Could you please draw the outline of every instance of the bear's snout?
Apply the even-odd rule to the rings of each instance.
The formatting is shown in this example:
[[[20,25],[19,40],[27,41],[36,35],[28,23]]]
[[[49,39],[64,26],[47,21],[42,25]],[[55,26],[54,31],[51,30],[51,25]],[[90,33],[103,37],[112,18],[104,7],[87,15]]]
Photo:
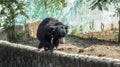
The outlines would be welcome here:
[[[63,38],[66,34],[66,31],[65,31],[61,33],[61,35]]]

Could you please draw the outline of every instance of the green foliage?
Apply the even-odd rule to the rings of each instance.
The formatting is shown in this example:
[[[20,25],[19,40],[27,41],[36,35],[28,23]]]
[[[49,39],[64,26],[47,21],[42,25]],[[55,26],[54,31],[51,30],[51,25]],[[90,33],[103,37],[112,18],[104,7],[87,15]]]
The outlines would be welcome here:
[[[114,5],[116,11],[115,12],[115,16],[116,14],[119,18],[119,22],[120,20],[120,0],[93,0],[90,5],[92,6],[90,7],[93,11],[98,5],[98,9],[100,10],[107,9],[108,10],[107,6],[108,8],[110,4],[111,6],[111,4]],[[119,29],[118,38],[118,42],[120,42],[120,23],[119,25]]]
[[[15,20],[16,16],[20,14],[26,16],[24,17],[28,17],[26,13],[25,12],[26,6],[26,2],[25,1],[17,0],[0,0],[0,5],[2,9],[1,8],[0,15],[0,19],[1,23],[0,21],[0,26],[7,29],[8,31],[8,36],[10,41],[16,40],[16,36],[15,29],[14,29],[16,21]]]
[[[101,23],[101,31],[104,31],[104,25],[105,24]]]
[[[111,23],[111,30],[114,30],[114,25],[115,24]]]
[[[73,27],[72,25],[71,31],[71,35],[76,35],[78,33],[77,28],[78,27]]]
[[[93,11],[96,7],[97,8],[100,10],[108,10],[108,7],[106,6],[110,5],[113,0],[93,0],[90,5],[90,7]]]
[[[43,5],[45,9],[49,10],[50,9],[52,8],[57,9],[61,8],[66,6],[66,4],[65,0],[39,0],[39,4]]]
[[[83,31],[83,27],[84,26],[80,25],[79,29],[81,30],[79,30],[82,35]]]
[[[91,32],[93,32],[94,28],[94,21],[92,21],[89,27]]]
[[[90,7],[93,11],[96,7],[97,8],[100,10],[108,10],[108,6],[112,4],[114,4],[114,5],[116,9],[116,11],[118,11],[117,8],[120,7],[120,5],[118,5],[120,2],[120,0],[92,0],[92,2],[90,1],[88,2],[91,2]]]
[[[118,8],[116,8],[115,15],[119,17],[120,19],[120,7]]]
[[[3,19],[2,23],[0,23],[2,27],[7,28],[14,26],[16,22],[15,21],[15,17],[20,14],[25,16],[28,17],[25,12],[26,6],[25,7],[26,3],[25,2],[18,0],[1,0],[0,3],[1,7],[2,5],[2,10],[0,11],[1,17],[0,15],[0,20],[2,18]]]
[[[32,10],[29,11],[29,15],[32,15],[30,17],[31,19],[35,19],[39,17],[40,18],[42,19],[49,15],[50,16],[54,17],[56,15],[60,15],[61,14],[60,10],[64,8],[62,7],[65,7],[67,3],[66,2],[65,0],[28,0],[30,5],[29,6]]]

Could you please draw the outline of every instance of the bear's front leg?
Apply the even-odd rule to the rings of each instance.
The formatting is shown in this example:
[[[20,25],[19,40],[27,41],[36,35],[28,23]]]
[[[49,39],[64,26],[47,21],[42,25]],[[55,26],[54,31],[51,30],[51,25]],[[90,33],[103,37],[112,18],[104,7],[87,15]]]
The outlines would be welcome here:
[[[40,49],[44,46],[41,44],[41,41],[38,46],[38,49]]]
[[[57,48],[59,44],[59,39],[57,38],[53,38],[53,46]]]
[[[51,42],[52,37],[50,36],[46,36],[44,42],[45,44],[44,49],[45,51],[49,50],[53,50],[53,44]]]

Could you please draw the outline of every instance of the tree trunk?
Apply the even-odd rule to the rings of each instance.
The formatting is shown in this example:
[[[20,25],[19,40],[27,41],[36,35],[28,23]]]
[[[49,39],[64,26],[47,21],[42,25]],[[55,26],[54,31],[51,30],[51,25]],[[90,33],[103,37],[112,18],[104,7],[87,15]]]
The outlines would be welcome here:
[[[120,18],[118,24],[119,22],[119,29],[118,38],[118,42],[120,42]]]

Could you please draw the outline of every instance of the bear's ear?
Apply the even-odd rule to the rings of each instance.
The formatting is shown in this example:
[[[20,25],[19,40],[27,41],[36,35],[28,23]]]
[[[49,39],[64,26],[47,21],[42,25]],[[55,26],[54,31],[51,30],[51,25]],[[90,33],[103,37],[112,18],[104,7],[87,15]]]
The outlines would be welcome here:
[[[69,26],[65,25],[65,29],[68,29],[68,27]]]

